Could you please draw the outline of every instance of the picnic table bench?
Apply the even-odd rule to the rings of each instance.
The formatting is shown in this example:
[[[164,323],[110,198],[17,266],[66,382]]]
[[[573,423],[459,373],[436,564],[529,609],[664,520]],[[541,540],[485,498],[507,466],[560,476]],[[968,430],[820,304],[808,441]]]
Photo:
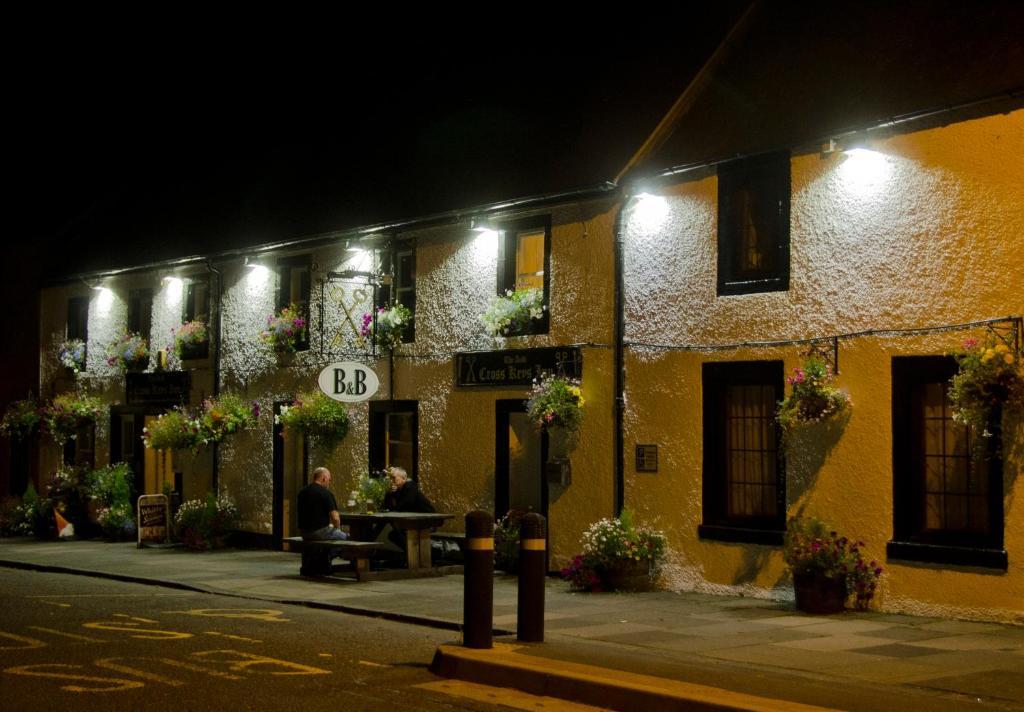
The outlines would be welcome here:
[[[357,580],[362,580],[370,571],[369,560],[371,555],[384,545],[377,542],[345,540],[305,540],[300,536],[283,538],[283,541],[293,548],[301,550],[302,558],[300,574],[304,576],[327,576],[333,573],[331,560],[335,555],[340,554],[351,563]]]

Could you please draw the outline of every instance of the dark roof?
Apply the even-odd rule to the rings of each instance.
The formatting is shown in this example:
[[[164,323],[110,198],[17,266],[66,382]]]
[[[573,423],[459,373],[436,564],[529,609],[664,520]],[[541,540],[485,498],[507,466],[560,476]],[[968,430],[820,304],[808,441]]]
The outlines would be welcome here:
[[[798,147],[846,130],[864,129],[898,116],[955,106],[1016,90],[1018,98],[1008,103],[1019,106],[1024,77],[1024,2],[947,1],[857,2],[842,1],[811,4],[795,2],[760,2],[754,9],[684,113],[675,122],[662,144],[640,160],[631,173],[635,176],[652,175],[670,168],[705,163],[773,150]]]

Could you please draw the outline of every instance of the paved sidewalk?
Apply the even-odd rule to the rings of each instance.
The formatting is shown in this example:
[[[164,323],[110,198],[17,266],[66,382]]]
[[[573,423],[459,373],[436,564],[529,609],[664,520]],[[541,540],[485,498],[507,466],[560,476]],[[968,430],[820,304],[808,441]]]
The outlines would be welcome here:
[[[549,579],[546,594],[546,643],[517,647],[514,653],[564,664],[585,664],[767,697],[849,709],[883,709],[910,705],[909,709],[1024,709],[1024,626],[1018,626],[869,613],[848,613],[827,617],[803,615],[784,604],[752,599],[676,593],[572,594],[562,582]],[[252,550],[226,550],[197,554],[177,549],[137,549],[134,545],[93,541],[51,542],[0,538],[0,565],[97,575],[277,602],[312,605],[459,630],[462,616],[462,576],[391,581],[308,580],[298,576],[298,554]],[[494,592],[494,623],[498,634],[515,631],[516,578],[497,575]]]

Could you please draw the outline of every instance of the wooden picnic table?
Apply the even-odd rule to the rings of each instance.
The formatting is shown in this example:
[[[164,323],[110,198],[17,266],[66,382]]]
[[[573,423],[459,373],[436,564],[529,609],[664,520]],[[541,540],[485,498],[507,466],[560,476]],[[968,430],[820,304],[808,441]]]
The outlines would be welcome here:
[[[442,525],[448,520],[456,518],[454,514],[434,513],[391,512],[384,511],[371,513],[340,512],[341,524],[348,524],[351,538],[360,541],[373,541],[385,524],[391,524],[395,529],[406,531],[407,561],[409,570],[426,569],[431,568],[431,530]]]

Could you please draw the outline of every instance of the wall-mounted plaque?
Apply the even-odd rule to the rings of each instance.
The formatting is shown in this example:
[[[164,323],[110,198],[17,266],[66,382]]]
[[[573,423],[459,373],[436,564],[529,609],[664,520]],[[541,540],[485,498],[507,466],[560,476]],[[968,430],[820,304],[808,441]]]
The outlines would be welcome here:
[[[636,472],[658,472],[658,446],[654,444],[644,444],[646,445],[636,444]]]
[[[170,407],[189,403],[190,381],[190,373],[182,371],[143,373],[126,373],[126,404],[130,406],[150,405]]]
[[[495,387],[528,386],[544,372],[580,379],[582,375],[582,355],[580,349],[575,347],[551,347],[530,349],[478,352],[460,352],[456,354],[456,385],[460,387]]]

